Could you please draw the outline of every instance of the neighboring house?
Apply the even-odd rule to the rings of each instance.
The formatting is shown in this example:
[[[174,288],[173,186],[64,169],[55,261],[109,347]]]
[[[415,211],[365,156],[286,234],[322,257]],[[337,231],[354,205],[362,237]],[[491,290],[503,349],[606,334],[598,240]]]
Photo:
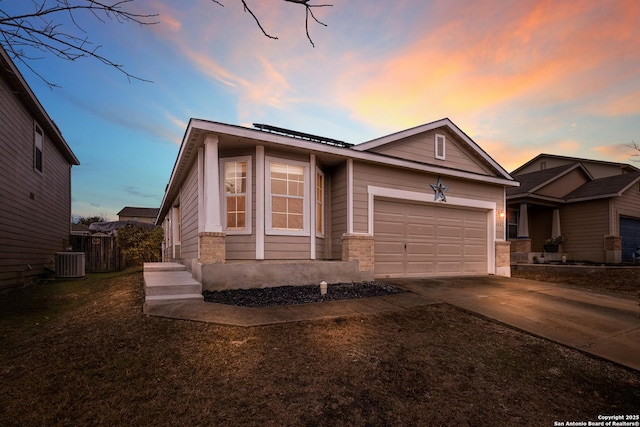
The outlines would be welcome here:
[[[628,164],[542,154],[512,172],[512,176],[522,185],[507,190],[508,217],[508,236],[512,243],[512,258],[514,262],[532,262],[533,256],[540,257],[545,250],[544,243],[549,239],[560,236],[567,238],[557,254],[545,253],[545,260],[557,260],[564,256],[567,260],[603,263],[617,263],[634,261],[634,253],[640,246],[640,169]]]
[[[69,244],[71,209],[71,167],[80,163],[63,137],[5,51],[0,46],[0,273],[0,290],[31,283],[39,275],[55,266],[55,253],[66,250]]]
[[[270,286],[274,285],[363,280],[379,277],[411,277],[490,274],[509,275],[509,243],[505,241],[505,188],[519,185],[508,173],[450,120],[445,119],[409,129],[355,146],[335,140],[265,125],[255,125],[255,129],[196,119],[190,119],[158,216],[158,221],[165,229],[164,259],[183,262],[205,289]]]
[[[132,207],[125,207],[118,213],[119,221],[129,221],[147,223],[154,224],[158,214],[159,210],[158,208]]]

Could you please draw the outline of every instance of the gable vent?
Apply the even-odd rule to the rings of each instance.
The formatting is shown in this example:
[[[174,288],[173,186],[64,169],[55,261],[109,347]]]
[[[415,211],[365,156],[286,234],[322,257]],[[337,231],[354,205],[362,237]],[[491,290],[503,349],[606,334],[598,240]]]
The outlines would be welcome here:
[[[440,134],[436,134],[435,137],[435,144],[434,148],[435,154],[435,158],[438,159],[445,160],[446,146],[446,140],[444,135]]]

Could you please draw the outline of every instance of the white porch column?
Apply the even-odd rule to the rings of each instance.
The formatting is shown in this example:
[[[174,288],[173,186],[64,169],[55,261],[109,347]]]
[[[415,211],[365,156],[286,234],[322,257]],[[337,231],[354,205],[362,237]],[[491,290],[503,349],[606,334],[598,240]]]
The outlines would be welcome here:
[[[518,224],[517,237],[520,238],[529,238],[528,214],[527,211],[527,202],[520,202],[520,212]]]
[[[310,196],[309,198],[310,228],[310,260],[316,260],[316,232],[317,228],[316,207],[316,190],[316,156],[312,154],[310,157],[310,167],[309,192]]]
[[[256,149],[256,260],[264,260],[265,242],[265,188],[267,177],[265,169],[265,155],[264,146],[257,146]]]
[[[558,237],[562,235],[561,230],[561,225],[560,220],[559,209],[554,209],[553,212],[552,226],[552,230],[551,237],[554,238]]]
[[[204,232],[222,232],[220,204],[220,186],[218,154],[218,137],[215,135],[206,135],[204,142]]]

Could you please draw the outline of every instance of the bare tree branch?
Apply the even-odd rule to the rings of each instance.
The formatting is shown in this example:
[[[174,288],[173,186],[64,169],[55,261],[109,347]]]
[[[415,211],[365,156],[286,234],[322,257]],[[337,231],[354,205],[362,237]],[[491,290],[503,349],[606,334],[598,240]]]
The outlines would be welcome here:
[[[262,26],[260,22],[253,12],[248,6],[245,1],[246,0],[241,0],[244,7],[245,12],[246,12],[250,13],[253,18],[260,29],[265,36],[272,39],[278,39],[278,37],[273,36],[267,33]]]
[[[0,8],[0,43],[13,59],[23,64],[50,87],[58,87],[31,66],[30,61],[40,58],[28,55],[27,50],[38,51],[50,54],[62,59],[72,61],[85,57],[93,58],[121,72],[130,80],[149,81],[125,71],[122,64],[118,64],[97,52],[101,45],[94,46],[77,20],[78,15],[90,14],[101,22],[111,20],[120,23],[136,23],[140,25],[154,25],[157,14],[139,14],[125,8],[134,0],[118,0],[109,2],[94,0],[85,0],[72,3],[70,0],[33,0],[34,8],[32,12],[15,15],[10,15]],[[72,25],[63,26],[65,14]]]
[[[128,80],[149,81],[125,71],[123,64],[119,64],[98,53],[102,45],[94,45],[80,24],[80,18],[88,15],[101,22],[114,21],[118,23],[133,23],[141,25],[152,25],[157,23],[157,14],[135,13],[130,7],[134,0],[31,0],[33,10],[15,15],[11,15],[2,8],[2,0],[0,0],[0,44],[14,60],[23,64],[51,88],[59,86],[48,80],[31,66],[30,62],[42,58],[33,55],[33,51],[53,55],[64,60],[75,61],[81,58],[93,58],[110,67],[114,68],[125,75]],[[310,0],[283,0],[283,1],[305,6],[305,27],[307,38],[313,47],[316,47],[309,33],[309,23],[310,17],[317,23],[326,27],[315,15],[313,9],[334,6],[330,4],[310,4]],[[250,14],[263,34],[270,39],[279,39],[268,33],[247,3],[248,0],[241,0],[245,12]],[[214,3],[224,7],[220,0],[211,0]]]
[[[309,4],[309,0],[283,0],[291,3],[301,4],[305,6],[306,17],[305,18],[305,25],[306,33],[308,40],[315,49],[315,45],[312,40],[310,36],[309,29],[309,16],[311,16],[317,23],[326,27],[327,25],[316,18],[313,12],[312,8],[328,7],[332,7],[332,4]]]

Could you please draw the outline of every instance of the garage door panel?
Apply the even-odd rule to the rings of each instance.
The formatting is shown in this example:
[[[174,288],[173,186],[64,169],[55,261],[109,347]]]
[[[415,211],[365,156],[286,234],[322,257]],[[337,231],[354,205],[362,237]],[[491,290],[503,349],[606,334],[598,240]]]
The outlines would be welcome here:
[[[433,274],[436,272],[435,267],[435,263],[423,261],[424,262],[408,263],[407,265],[406,276],[419,276],[427,274]]]
[[[435,255],[436,245],[432,243],[411,243],[407,244],[406,251],[407,256],[416,256],[425,258],[429,257],[433,257]]]
[[[456,207],[425,205],[376,199],[374,203],[375,275],[392,277],[413,276],[477,274],[487,274],[487,211],[474,211]]]
[[[461,226],[451,226],[439,225],[438,228],[437,237],[442,238],[440,239],[453,238],[458,239],[462,237],[462,231]]]
[[[460,256],[463,254],[463,250],[461,244],[437,244],[437,255],[440,256],[452,256],[450,255]]]

